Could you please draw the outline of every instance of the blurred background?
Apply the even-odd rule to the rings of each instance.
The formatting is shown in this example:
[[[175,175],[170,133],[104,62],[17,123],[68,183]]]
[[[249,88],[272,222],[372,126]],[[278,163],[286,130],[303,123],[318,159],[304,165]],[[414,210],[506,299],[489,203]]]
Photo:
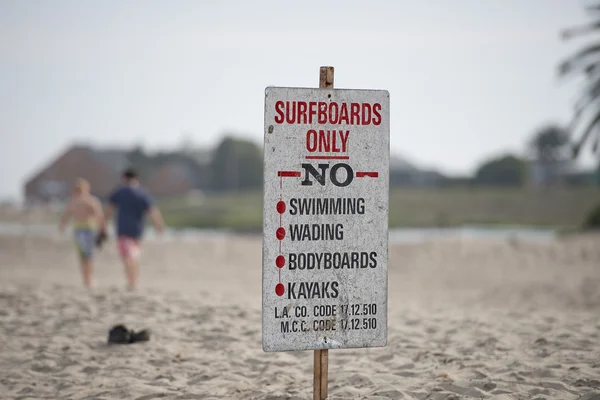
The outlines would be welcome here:
[[[600,163],[598,141],[600,78],[599,40],[593,36],[600,9],[584,2],[555,0],[373,1],[306,1],[294,4],[278,1],[39,1],[27,2],[1,0],[0,13],[0,231],[53,225],[76,177],[89,179],[94,193],[104,199],[117,184],[121,170],[131,164],[141,171],[142,180],[159,204],[171,229],[261,232],[262,222],[262,152],[264,89],[268,85],[317,87],[319,66],[330,65],[336,67],[335,83],[338,88],[388,89],[391,94],[391,158],[390,225],[396,232],[419,232],[430,229],[494,231],[549,232],[587,228],[600,224]]]

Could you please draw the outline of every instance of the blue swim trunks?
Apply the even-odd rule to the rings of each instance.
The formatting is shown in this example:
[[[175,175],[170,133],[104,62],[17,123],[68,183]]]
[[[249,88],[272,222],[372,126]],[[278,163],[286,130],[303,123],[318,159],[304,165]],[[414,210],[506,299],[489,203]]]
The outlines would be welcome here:
[[[91,258],[93,254],[95,248],[96,232],[94,228],[88,227],[75,227],[74,231],[75,241],[79,255],[83,260],[87,260]]]

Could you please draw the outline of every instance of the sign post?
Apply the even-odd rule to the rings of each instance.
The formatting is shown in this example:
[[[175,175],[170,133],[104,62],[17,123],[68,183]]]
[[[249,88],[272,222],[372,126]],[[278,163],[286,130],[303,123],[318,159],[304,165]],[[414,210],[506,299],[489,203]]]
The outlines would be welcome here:
[[[328,349],[320,349],[314,351],[313,386],[313,400],[323,400],[327,398],[328,394]],[[320,69],[319,88],[334,88],[334,67],[321,67]]]
[[[268,351],[314,350],[314,399],[322,400],[328,397],[328,349],[384,347],[387,341],[387,265],[389,177],[389,92],[381,90],[359,90],[333,89],[334,67],[321,67],[319,89],[268,87],[265,92],[263,251],[263,350]]]

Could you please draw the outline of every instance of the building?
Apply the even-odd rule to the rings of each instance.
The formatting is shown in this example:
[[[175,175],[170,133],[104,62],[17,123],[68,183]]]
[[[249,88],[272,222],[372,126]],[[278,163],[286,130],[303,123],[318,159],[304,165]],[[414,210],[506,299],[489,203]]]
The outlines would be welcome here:
[[[71,185],[76,178],[83,177],[90,182],[94,194],[104,198],[114,187],[119,178],[120,171],[127,165],[127,158],[124,152],[114,150],[98,151],[86,146],[74,145],[61,154],[35,174],[25,183],[24,192],[24,198],[27,203],[45,203],[57,201],[61,202],[66,200],[70,194]]]
[[[34,204],[56,202],[63,202],[70,196],[71,186],[75,179],[80,177],[89,181],[92,189],[92,193],[102,199],[106,199],[119,182],[122,171],[132,164],[129,151],[118,149],[96,149],[89,146],[74,145],[50,162],[26,181],[24,188],[24,198],[27,204]],[[209,181],[207,166],[201,165],[192,158],[180,153],[163,153],[159,157],[145,156],[142,175],[142,183],[156,197],[175,197],[206,189]]]

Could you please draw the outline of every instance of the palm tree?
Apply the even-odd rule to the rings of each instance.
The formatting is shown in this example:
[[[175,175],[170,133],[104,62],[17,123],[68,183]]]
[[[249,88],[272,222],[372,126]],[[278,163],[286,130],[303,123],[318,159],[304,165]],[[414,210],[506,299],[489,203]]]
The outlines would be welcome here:
[[[580,129],[579,139],[573,144],[573,156],[577,157],[584,145],[591,141],[593,153],[598,153],[600,137],[600,40],[595,40],[562,62],[559,66],[559,74],[563,77],[578,75],[583,75],[585,82],[584,88],[574,107],[574,114],[569,129],[570,133]],[[566,40],[592,33],[600,33],[600,1],[596,0],[584,7],[588,14],[593,20],[588,24],[568,29],[562,32],[562,37]]]
[[[566,156],[565,151],[569,143],[569,136],[567,131],[563,127],[551,124],[543,127],[534,133],[534,134],[530,141],[529,146],[535,159],[545,162],[554,163],[564,161]]]
[[[535,132],[528,144],[529,151],[532,156],[532,173],[534,173],[539,183],[550,184],[555,184],[561,181],[564,175],[569,169],[572,160],[569,153],[570,147],[570,138],[567,130],[557,125],[549,124],[541,128]]]

